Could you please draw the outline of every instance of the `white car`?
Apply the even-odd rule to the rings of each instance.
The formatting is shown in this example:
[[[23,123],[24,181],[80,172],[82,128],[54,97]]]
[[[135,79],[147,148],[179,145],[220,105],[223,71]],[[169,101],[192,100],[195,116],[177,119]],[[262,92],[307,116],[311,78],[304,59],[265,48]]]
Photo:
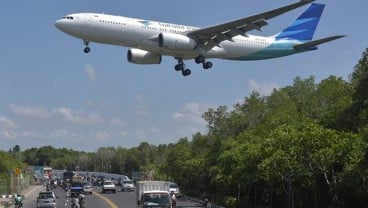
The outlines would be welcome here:
[[[89,182],[84,182],[83,185],[83,192],[87,194],[87,193],[92,194],[93,190],[92,184]]]
[[[135,187],[133,181],[131,180],[123,180],[121,183],[121,191],[134,191]]]
[[[116,193],[116,188],[114,183],[110,180],[106,180],[103,182],[102,189],[102,193],[111,192]]]

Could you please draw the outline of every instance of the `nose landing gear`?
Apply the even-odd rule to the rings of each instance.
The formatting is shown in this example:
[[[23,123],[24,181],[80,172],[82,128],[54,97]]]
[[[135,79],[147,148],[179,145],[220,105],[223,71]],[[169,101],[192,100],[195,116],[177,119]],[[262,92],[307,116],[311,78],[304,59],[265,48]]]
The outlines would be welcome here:
[[[90,49],[89,45],[89,41],[84,40],[84,46],[85,44],[84,53],[89,53],[91,49]]]
[[[84,51],[85,53],[89,53],[90,52],[90,48],[88,46],[84,48]]]

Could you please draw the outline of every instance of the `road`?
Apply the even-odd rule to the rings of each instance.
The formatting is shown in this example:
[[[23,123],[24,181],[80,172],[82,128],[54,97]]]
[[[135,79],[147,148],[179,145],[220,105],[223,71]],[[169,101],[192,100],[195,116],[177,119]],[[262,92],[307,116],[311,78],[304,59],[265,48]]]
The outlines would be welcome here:
[[[95,195],[91,194],[93,195],[86,195],[86,207],[97,208],[113,208],[108,203]],[[69,197],[67,197],[67,192],[65,192],[62,188],[58,188],[53,190],[54,191],[57,198],[56,203],[57,201],[57,208],[60,208],[71,207],[71,202]],[[34,193],[33,193],[25,198],[23,202],[24,208],[34,208],[38,205],[37,204],[36,200],[38,195],[38,191]],[[39,191],[43,191],[46,189],[43,189]]]
[[[100,187],[94,187],[94,193],[90,195],[86,195],[86,208],[135,208],[137,207],[136,202],[136,197],[135,192],[121,192],[118,186],[116,194],[112,193],[108,193],[102,194]],[[62,188],[58,188],[53,190],[57,198],[57,207],[60,208],[71,207],[70,203],[70,199]],[[24,208],[36,208],[36,200],[38,193],[41,189],[35,191],[27,196],[24,200]],[[177,207],[200,207],[200,204],[192,202],[179,198],[177,201]]]

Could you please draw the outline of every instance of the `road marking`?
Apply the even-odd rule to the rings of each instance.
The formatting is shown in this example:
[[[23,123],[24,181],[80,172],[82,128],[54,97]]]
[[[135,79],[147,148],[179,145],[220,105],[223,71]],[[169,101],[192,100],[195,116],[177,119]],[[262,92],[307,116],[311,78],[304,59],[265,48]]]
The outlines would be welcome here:
[[[93,192],[93,193],[102,199],[106,202],[113,208],[119,208],[116,204],[106,197],[96,192]]]

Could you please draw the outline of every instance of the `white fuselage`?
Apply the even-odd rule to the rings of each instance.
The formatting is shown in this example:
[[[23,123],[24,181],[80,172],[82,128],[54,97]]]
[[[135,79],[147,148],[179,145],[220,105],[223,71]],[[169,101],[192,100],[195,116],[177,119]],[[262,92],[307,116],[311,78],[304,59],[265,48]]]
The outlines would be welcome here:
[[[194,58],[201,54],[207,58],[217,58],[239,60],[255,60],[279,57],[296,53],[292,46],[298,41],[282,40],[275,40],[274,36],[266,37],[250,35],[239,35],[232,38],[232,41],[223,41],[208,51],[200,48],[196,48],[189,50],[178,50],[161,47],[158,43],[158,34],[163,33],[185,34],[189,32],[200,28],[195,27],[175,24],[144,20],[104,14],[92,13],[78,13],[69,15],[55,22],[56,27],[68,34],[88,42],[94,42],[106,44],[119,45],[143,50],[162,55],[166,55],[186,59]]]

